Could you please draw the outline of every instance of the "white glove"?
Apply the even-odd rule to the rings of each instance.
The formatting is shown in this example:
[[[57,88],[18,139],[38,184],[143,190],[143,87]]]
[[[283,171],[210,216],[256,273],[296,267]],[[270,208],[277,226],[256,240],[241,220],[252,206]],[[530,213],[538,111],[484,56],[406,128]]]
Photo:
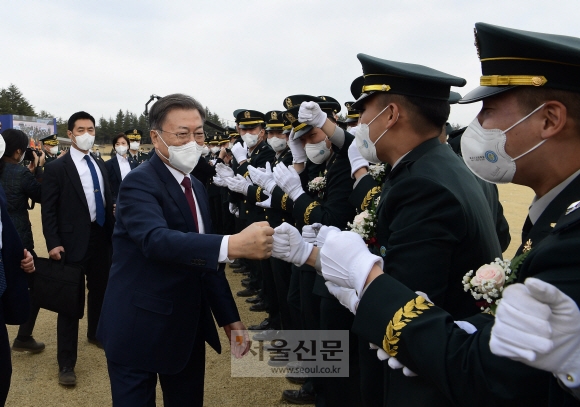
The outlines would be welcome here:
[[[359,299],[354,289],[351,289],[338,286],[330,281],[324,282],[330,293],[337,298],[340,303],[356,315],[356,309],[359,303]]]
[[[515,284],[506,288],[496,311],[496,318],[492,331],[490,343],[491,351],[498,356],[504,356],[536,368],[556,374],[565,385],[576,387],[580,382],[580,311],[575,301],[554,286],[535,278],[527,278],[524,284]],[[566,380],[569,374],[573,380]]]
[[[266,192],[265,193],[268,197],[269,198],[264,201],[260,202],[256,202],[256,206],[264,208],[271,208],[271,201],[272,199],[270,194]]]
[[[303,226],[302,232],[302,236],[303,240],[314,245],[316,245],[316,239],[320,229],[323,225],[320,223],[315,223],[311,225],[307,225]]]
[[[268,163],[267,161],[265,169],[260,168],[256,168],[251,165],[248,166],[250,177],[254,183],[262,188],[269,193],[273,193],[272,192],[276,185],[269,161]]]
[[[217,159],[213,159],[209,160],[209,162],[210,164],[215,166]]]
[[[233,169],[226,165],[222,163],[218,163],[215,168],[216,170],[217,175],[222,178],[234,177],[235,175]]]
[[[355,142],[352,142],[348,149],[348,155],[351,167],[351,178],[354,178],[354,173],[358,170],[367,167],[368,169],[369,163],[361,155],[357,147]]]
[[[300,177],[292,165],[287,167],[282,164],[278,164],[274,169],[273,173],[275,182],[284,192],[288,194],[289,198],[295,201],[304,193],[301,183]]]
[[[294,136],[293,129],[289,136],[288,145],[291,151],[293,158],[293,163],[305,163],[307,160],[305,149],[302,144],[301,140],[298,138],[295,139]]]
[[[229,211],[230,213],[235,215],[235,212],[238,211],[239,211],[237,206],[233,203],[229,203]]]
[[[321,249],[324,245],[327,236],[330,231],[333,231],[340,232],[340,229],[334,226],[321,226],[321,227],[317,235],[316,242],[316,246]]]
[[[405,366],[401,363],[394,357],[390,357],[387,362],[390,367],[395,370],[398,369],[403,369],[403,374],[408,377],[414,377],[418,375],[412,371]]]
[[[332,230],[327,234],[325,243],[320,252],[320,257],[322,268],[322,274],[325,279],[334,283],[342,287],[355,289],[359,297],[362,292],[368,276],[375,263],[382,269],[383,265],[383,259],[370,253],[362,238],[356,233],[348,231],[339,232]]]
[[[299,109],[298,118],[298,122],[305,123],[314,127],[321,128],[325,123],[327,119],[327,114],[322,111],[319,105],[315,102],[303,102],[302,103]]]
[[[284,222],[279,227],[275,228],[272,256],[294,264],[299,267],[305,264],[313,249],[313,245],[304,241],[299,231],[288,223]]]
[[[224,178],[221,177],[217,175],[213,177],[213,182],[216,186],[223,187],[227,187],[227,183]]]
[[[237,162],[240,163],[247,160],[247,151],[248,153],[247,147],[241,143],[236,143],[231,149],[233,155]]]
[[[240,193],[247,196],[248,191],[248,187],[253,184],[239,174],[234,177],[225,178],[225,180],[229,189],[234,192]]]

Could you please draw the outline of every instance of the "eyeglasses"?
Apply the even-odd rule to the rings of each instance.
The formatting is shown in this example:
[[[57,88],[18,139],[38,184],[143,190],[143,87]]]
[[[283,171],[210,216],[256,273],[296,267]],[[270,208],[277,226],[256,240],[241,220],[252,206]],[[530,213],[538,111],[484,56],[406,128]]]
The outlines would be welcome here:
[[[205,133],[202,131],[193,132],[191,133],[185,132],[173,133],[160,129],[155,130],[171,134],[175,136],[181,141],[189,140],[193,137],[195,141],[200,140],[205,140]]]

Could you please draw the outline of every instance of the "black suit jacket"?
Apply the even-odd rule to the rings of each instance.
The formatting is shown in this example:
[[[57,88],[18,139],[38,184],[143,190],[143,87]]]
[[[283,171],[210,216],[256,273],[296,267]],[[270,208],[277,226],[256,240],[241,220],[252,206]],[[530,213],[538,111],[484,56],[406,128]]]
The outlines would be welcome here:
[[[70,153],[62,158],[54,161],[45,166],[42,190],[42,204],[41,208],[43,228],[43,232],[46,242],[48,251],[59,246],[63,246],[66,253],[66,261],[72,263],[82,261],[88,248],[91,226],[91,220],[87,202],[79,175]],[[93,156],[102,174],[105,194],[105,227],[107,236],[111,236],[114,222],[113,213],[113,201],[108,174],[103,161]]]
[[[122,180],[120,168],[119,163],[117,158],[117,154],[114,154],[111,159],[105,162],[105,166],[107,170],[109,179],[109,183],[111,188],[113,203],[115,203],[117,198],[120,186]],[[138,166],[138,163],[135,161],[130,159],[129,161],[130,169],[132,170]]]

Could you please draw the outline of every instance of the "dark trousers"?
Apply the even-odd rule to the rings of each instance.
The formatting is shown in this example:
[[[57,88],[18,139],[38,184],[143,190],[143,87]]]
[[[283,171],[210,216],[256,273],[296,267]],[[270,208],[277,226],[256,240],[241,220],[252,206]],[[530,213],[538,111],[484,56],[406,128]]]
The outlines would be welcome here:
[[[175,375],[159,374],[129,367],[118,364],[109,360],[107,361],[112,393],[113,407],[131,407],[136,406],[155,407],[157,377],[158,375],[163,393],[164,407],[180,407],[184,406],[203,407],[205,358],[205,344],[202,333],[198,330],[189,361],[183,370]]]
[[[213,233],[218,234],[224,234],[223,230],[222,217],[222,209],[221,196],[219,193],[215,194],[209,195],[208,201],[209,200],[210,213],[213,229]]]
[[[268,318],[273,327],[277,329],[281,328],[281,324],[280,311],[273,272],[271,265],[270,259],[259,261],[259,262],[262,273],[263,300],[267,305],[269,310],[268,313]]]
[[[28,281],[29,290],[30,312],[28,320],[23,324],[20,325],[18,332],[18,336],[27,337],[32,335],[35,324],[40,308],[34,304],[32,298],[30,294],[30,289],[34,281],[34,273],[27,275]],[[27,249],[32,255],[36,261],[37,256],[33,249]]]
[[[4,406],[10,386],[12,370],[11,359],[11,353],[8,335],[4,319],[2,307],[2,303],[0,301],[0,406]]]
[[[308,330],[316,330],[320,329],[320,303],[321,297],[314,295],[312,291],[314,286],[316,275],[314,268],[307,266],[302,266],[300,269],[300,310],[303,329]]]
[[[358,336],[349,331],[349,377],[318,378],[322,382],[321,391],[316,384],[317,397],[316,402],[316,407],[327,406],[362,406],[360,387],[360,370],[358,356]],[[320,330],[350,330],[354,321],[354,315],[335,298],[322,297],[320,304]]]
[[[83,267],[87,282],[88,295],[87,304],[87,321],[88,325],[87,334],[88,339],[95,339],[97,327],[100,316],[104,295],[106,289],[111,262],[111,250],[110,241],[107,237],[104,229],[94,223],[90,235],[88,248],[84,258],[79,264]],[[67,366],[74,368],[77,358],[79,319],[59,314],[57,320],[57,359],[60,368]]]
[[[291,317],[292,325],[292,329],[303,329],[301,320],[300,307],[300,269],[292,264],[288,263],[291,268],[291,275],[288,288],[287,301],[288,307]]]
[[[271,256],[270,261],[275,288],[277,303],[279,311],[282,329],[288,330],[299,329],[299,325],[295,325],[292,316],[288,302],[288,295],[292,270],[292,264],[272,257]]]
[[[384,402],[385,384],[385,379],[383,371],[387,362],[380,361],[377,357],[377,350],[370,349],[369,342],[363,338],[359,336],[359,355],[361,395],[363,407],[382,407]],[[383,344],[376,344],[380,346]]]

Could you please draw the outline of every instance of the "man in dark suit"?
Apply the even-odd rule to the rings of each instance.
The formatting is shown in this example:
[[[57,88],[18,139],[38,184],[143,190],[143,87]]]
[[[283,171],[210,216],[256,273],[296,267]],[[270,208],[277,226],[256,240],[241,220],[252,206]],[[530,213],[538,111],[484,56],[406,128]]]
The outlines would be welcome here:
[[[114,220],[113,215],[113,199],[104,162],[89,153],[95,139],[95,121],[91,115],[81,111],[72,115],[68,122],[68,135],[72,143],[72,147],[67,155],[45,166],[42,193],[42,214],[43,230],[50,258],[60,260],[64,251],[66,263],[76,263],[83,267],[87,279],[88,295],[88,307],[87,311],[88,325],[87,336],[90,343],[100,346],[96,339],[96,331],[109,272],[111,257],[111,237]],[[76,377],[74,370],[77,358],[79,320],[59,314],[57,325],[58,358],[59,368],[59,383],[65,385],[76,385]]]
[[[29,316],[30,308],[27,279],[22,270],[27,273],[34,273],[34,264],[32,255],[25,250],[14,225],[8,215],[6,197],[4,191],[0,185],[0,295],[0,405],[4,405],[9,390],[12,370],[9,339],[5,324],[18,325],[26,322]]]
[[[122,184],[117,202],[113,263],[98,330],[98,338],[103,342],[107,359],[114,405],[154,405],[157,376],[161,384],[165,406],[202,406],[205,362],[205,341],[220,353],[221,347],[212,314],[230,339],[233,330],[244,329],[224,273],[224,263],[239,257],[258,259],[268,258],[271,252],[273,229],[264,222],[253,224],[238,234],[227,236],[213,234],[207,194],[203,185],[190,174],[201,156],[201,148],[194,140],[204,137],[203,127],[205,112],[201,104],[189,96],[176,94],[161,98],[150,110],[150,134],[157,154],[129,174]],[[250,345],[246,340],[232,348],[234,355],[241,358]]]
[[[115,203],[117,198],[121,182],[128,173],[130,171],[138,166],[138,162],[131,159],[128,155],[129,140],[124,133],[119,133],[111,140],[116,153],[109,160],[104,163],[107,170],[113,199],[113,203]]]

